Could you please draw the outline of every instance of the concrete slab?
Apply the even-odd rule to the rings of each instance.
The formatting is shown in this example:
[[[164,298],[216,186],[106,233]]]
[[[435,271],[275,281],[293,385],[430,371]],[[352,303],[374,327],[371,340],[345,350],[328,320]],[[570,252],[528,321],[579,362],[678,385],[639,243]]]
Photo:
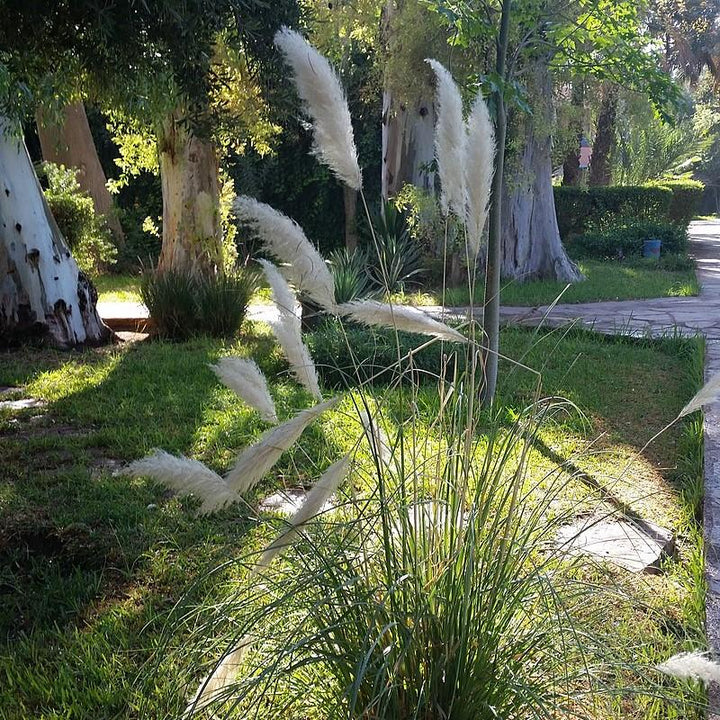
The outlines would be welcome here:
[[[672,532],[647,521],[635,522],[625,519],[594,518],[582,519],[561,529],[557,537],[558,544],[570,554],[586,554],[603,561],[607,561],[634,573],[646,572],[653,573],[660,572],[660,561],[674,551],[674,540]]]
[[[0,401],[0,409],[17,410],[21,410],[44,407],[46,405],[45,401],[34,398],[23,398],[25,399],[15,400]]]

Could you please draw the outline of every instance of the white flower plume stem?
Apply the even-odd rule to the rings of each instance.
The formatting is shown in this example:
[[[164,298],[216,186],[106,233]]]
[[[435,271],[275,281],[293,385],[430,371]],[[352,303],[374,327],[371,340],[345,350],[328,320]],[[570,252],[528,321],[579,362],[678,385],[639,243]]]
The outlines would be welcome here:
[[[247,492],[273,467],[283,453],[289,449],[295,443],[307,426],[323,413],[337,404],[339,398],[334,398],[302,411],[293,418],[278,426],[267,431],[258,442],[247,448],[241,453],[233,468],[226,474],[225,479],[229,486],[236,492],[240,494]]]
[[[346,315],[363,324],[395,328],[397,330],[434,336],[450,341],[467,343],[467,338],[459,332],[445,324],[434,319],[417,308],[410,306],[392,305],[369,300],[347,302],[337,306],[338,314]]]
[[[435,130],[435,151],[441,183],[441,206],[446,215],[451,208],[460,218],[465,218],[466,194],[465,180],[466,136],[462,100],[457,86],[448,70],[439,61],[432,59],[425,59],[437,77],[436,100],[438,107],[438,117]]]
[[[472,106],[466,127],[465,186],[467,193],[466,225],[468,246],[472,258],[478,254],[487,217],[491,191],[496,147],[494,127],[486,104],[479,92]]]
[[[203,501],[200,510],[200,514],[208,514],[228,504],[240,500],[239,495],[231,489],[221,477],[199,461],[183,457],[177,457],[161,450],[155,450],[151,455],[133,462],[121,471],[120,474],[135,477],[149,477],[181,494],[194,494]]]
[[[272,293],[273,300],[278,309],[280,314],[286,314],[295,318],[300,322],[300,307],[295,295],[282,274],[276,266],[267,260],[259,259],[257,262],[261,265],[264,274]]]
[[[266,204],[246,196],[238,196],[234,202],[234,212],[238,219],[253,226],[263,245],[263,249],[285,265],[283,272],[296,289],[305,293],[327,311],[332,312],[335,306],[334,279],[325,261],[295,221]]]
[[[297,92],[304,104],[304,110],[312,120],[316,153],[321,161],[329,167],[340,180],[350,187],[359,190],[362,185],[362,177],[358,162],[350,115],[345,95],[339,80],[327,59],[323,56],[298,33],[284,26],[275,34],[275,43],[292,69]]]
[[[680,412],[678,417],[682,417],[702,408],[705,405],[710,404],[716,401],[720,395],[720,372],[709,380],[687,404]]]
[[[268,566],[276,556],[292,543],[297,537],[303,525],[323,511],[324,506],[346,477],[349,471],[352,459],[350,453],[328,468],[318,480],[308,494],[306,500],[289,521],[289,526],[266,548],[254,569],[256,572]]]
[[[678,653],[657,667],[658,670],[666,674],[677,678],[702,680],[706,683],[713,682],[720,682],[720,664],[709,659],[705,653],[700,652]]]
[[[388,466],[392,458],[392,452],[388,436],[378,422],[376,418],[371,417],[369,413],[366,409],[362,409],[359,413],[360,420],[365,434],[369,444],[372,455],[382,464]]]
[[[304,387],[318,400],[322,399],[315,364],[306,345],[302,342],[301,323],[300,316],[294,311],[297,304],[295,296],[285,280],[275,266],[267,261],[259,261],[262,265],[265,275],[272,290],[274,300],[279,310],[277,318],[268,321],[291,367],[293,373],[300,384]]]
[[[216,365],[209,365],[223,384],[232,390],[243,400],[258,412],[263,420],[275,424],[278,420],[273,400],[270,394],[265,376],[253,360],[234,356],[221,358]]]
[[[214,701],[222,699],[226,687],[231,684],[237,675],[245,655],[252,642],[249,636],[245,636],[230,652],[226,653],[209,676],[202,681],[193,698],[188,705],[183,717],[188,718]]]

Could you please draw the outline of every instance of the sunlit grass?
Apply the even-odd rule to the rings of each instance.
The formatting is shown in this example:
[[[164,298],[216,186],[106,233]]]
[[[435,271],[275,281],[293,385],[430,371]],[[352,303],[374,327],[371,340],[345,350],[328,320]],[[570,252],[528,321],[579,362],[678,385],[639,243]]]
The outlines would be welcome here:
[[[259,436],[267,426],[218,381],[207,366],[223,354],[253,355],[268,376],[282,419],[312,402],[290,379],[283,360],[267,334],[258,326],[235,343],[200,339],[181,344],[153,342],[88,351],[80,355],[33,349],[4,354],[0,367],[0,384],[24,386],[26,395],[46,399],[48,407],[0,415],[0,596],[0,627],[2,631],[0,707],[8,720],[30,717],[138,717],[143,694],[149,716],[159,716],[179,691],[172,673],[154,678],[150,694],[133,682],[154,647],[173,603],[206,571],[268,539],[241,505],[204,519],[195,517],[196,500],[175,497],[151,483],[112,476],[114,468],[157,447],[199,458],[219,472],[226,470],[238,450]],[[648,451],[638,454],[644,443],[677,413],[696,389],[702,362],[696,341],[639,342],[628,339],[605,339],[582,332],[539,333],[507,329],[502,336],[502,351],[543,372],[544,393],[570,398],[585,412],[585,419],[573,413],[557,416],[541,433],[542,444],[533,451],[529,482],[538,481],[554,466],[547,449],[573,462],[619,500],[649,519],[672,528],[678,537],[678,558],[667,562],[662,575],[637,577],[614,572],[619,592],[631,592],[643,605],[634,613],[619,605],[607,612],[628,658],[651,664],[680,649],[702,646],[702,538],[694,522],[701,468],[700,425],[695,420],[662,436]],[[298,447],[285,455],[251,501],[276,488],[307,483],[350,446],[358,430],[348,398],[337,409],[307,431]],[[534,397],[536,376],[503,362],[499,402],[512,417]],[[431,383],[414,391],[416,432],[427,439],[426,451],[431,455],[443,440],[432,424],[438,413],[437,389]],[[625,698],[609,705],[598,718],[693,718],[692,711],[648,707],[646,700]],[[407,398],[389,390],[383,403],[392,435],[408,416]],[[566,505],[588,497],[588,488],[567,473]],[[192,591],[197,602],[219,596],[228,586],[207,581]]]

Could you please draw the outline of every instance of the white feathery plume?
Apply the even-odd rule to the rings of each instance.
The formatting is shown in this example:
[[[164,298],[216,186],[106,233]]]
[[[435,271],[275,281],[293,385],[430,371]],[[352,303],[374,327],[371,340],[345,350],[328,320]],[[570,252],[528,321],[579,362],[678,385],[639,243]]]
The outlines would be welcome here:
[[[240,641],[230,652],[226,653],[210,675],[202,681],[193,698],[188,705],[183,716],[184,718],[188,718],[214,701],[221,698],[224,690],[235,678],[246,653],[252,642],[249,636],[244,636]]]
[[[263,420],[275,424],[278,420],[273,400],[270,394],[265,376],[253,360],[239,357],[222,357],[217,364],[209,366],[223,383],[232,390],[243,400],[258,412]]]
[[[259,441],[245,449],[239,456],[234,466],[225,476],[225,481],[236,492],[240,494],[247,492],[270,470],[284,452],[288,450],[297,440],[308,425],[323,413],[337,404],[340,398],[334,398],[302,411],[286,422],[265,432]]]
[[[266,261],[261,261],[265,275],[272,290],[274,300],[279,310],[277,318],[268,321],[286,357],[297,380],[319,401],[322,397],[314,362],[307,347],[302,341],[301,320],[294,310],[297,304],[293,293],[285,280],[275,266]]]
[[[323,258],[295,221],[268,205],[248,196],[240,196],[235,199],[233,207],[235,215],[242,221],[252,225],[263,244],[263,249],[284,264],[283,273],[296,289],[305,293],[327,311],[332,312],[335,306],[335,293],[333,276]]]
[[[330,466],[317,481],[307,496],[305,501],[288,522],[289,526],[266,548],[254,569],[257,572],[268,566],[276,555],[281,552],[294,541],[303,525],[323,511],[324,507],[329,499],[336,491],[348,474],[352,459],[351,454],[347,454],[340,460]]]
[[[118,474],[134,477],[147,476],[181,494],[194,494],[203,501],[199,513],[208,514],[228,504],[240,500],[239,495],[230,488],[223,478],[198,461],[184,457],[176,457],[162,450],[155,450],[151,455],[131,463]]]
[[[711,378],[686,405],[680,412],[678,417],[682,417],[702,408],[705,405],[710,404],[716,401],[720,395],[720,372]]]
[[[466,127],[466,152],[464,168],[467,197],[466,225],[468,245],[471,257],[475,257],[479,251],[484,227],[487,219],[494,167],[495,152],[496,148],[494,127],[481,92],[479,92],[472,106]]]
[[[350,115],[345,95],[339,80],[327,59],[323,56],[298,33],[283,26],[276,34],[274,41],[293,70],[295,86],[304,106],[304,110],[312,120],[316,155],[349,187],[360,190],[362,185],[362,177],[358,162]]]
[[[657,670],[674,677],[685,679],[692,679],[701,680],[706,683],[713,682],[720,682],[720,664],[714,662],[707,657],[707,654],[700,652],[689,652],[676,654],[663,663],[657,666]]]
[[[370,300],[347,302],[337,306],[338,314],[346,315],[363,324],[390,327],[403,331],[434,336],[445,340],[465,343],[468,339],[459,332],[445,324],[434,319],[416,307],[400,305],[392,305]]]
[[[462,99],[457,86],[448,70],[439,61],[432,59],[426,59],[437,77],[436,101],[438,106],[438,117],[435,130],[435,151],[441,183],[441,206],[446,215],[451,208],[460,218],[465,219],[466,194],[464,166],[466,161],[465,152],[466,137]]]
[[[362,409],[359,413],[360,418],[364,431],[369,443],[372,454],[377,456],[380,462],[384,465],[389,465],[392,458],[392,452],[387,434],[380,426],[377,419],[371,417],[369,413],[366,409]]]
[[[258,262],[263,268],[263,272],[272,292],[273,299],[281,314],[286,314],[295,318],[300,322],[300,307],[295,295],[282,274],[276,266],[267,260],[259,259]]]

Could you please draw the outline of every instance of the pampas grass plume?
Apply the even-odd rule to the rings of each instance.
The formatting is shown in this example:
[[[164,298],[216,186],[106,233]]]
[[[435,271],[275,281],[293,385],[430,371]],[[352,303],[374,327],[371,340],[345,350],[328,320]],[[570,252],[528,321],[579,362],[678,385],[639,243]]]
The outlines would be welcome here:
[[[396,330],[435,336],[444,340],[467,343],[467,338],[459,332],[445,324],[434,319],[417,308],[411,306],[393,305],[370,300],[347,302],[336,307],[339,314],[349,316],[354,320],[363,324],[395,328]]]
[[[322,397],[314,362],[307,347],[302,341],[301,320],[294,310],[297,303],[294,295],[287,283],[275,266],[266,261],[260,261],[273,294],[273,298],[279,310],[277,318],[268,321],[291,367],[293,373],[300,384],[304,387],[319,401]]]
[[[252,225],[263,244],[263,249],[285,265],[283,272],[296,289],[303,292],[329,312],[333,311],[335,304],[334,280],[330,271],[322,257],[295,221],[268,205],[248,196],[240,196],[235,199],[233,206],[234,212],[238,219]]]
[[[658,670],[666,674],[677,678],[702,680],[706,683],[713,682],[720,682],[720,664],[716,663],[709,659],[705,653],[700,652],[678,653],[657,667]]]
[[[217,699],[221,699],[225,688],[232,683],[236,676],[245,654],[252,643],[249,637],[245,636],[230,652],[226,653],[210,675],[202,681],[193,698],[188,705],[183,717],[190,718],[195,712],[199,711]]]
[[[327,59],[323,56],[298,33],[284,26],[275,34],[275,43],[292,69],[298,94],[303,102],[305,111],[312,120],[316,153],[321,161],[329,167],[338,178],[351,188],[361,190],[362,177],[358,162],[350,115],[345,95],[339,80]]]
[[[248,404],[258,412],[263,420],[275,424],[278,420],[273,400],[270,394],[265,377],[253,360],[239,357],[222,357],[217,364],[209,366],[222,382]]]
[[[295,540],[302,526],[320,513],[329,499],[336,491],[347,475],[352,461],[351,455],[347,454],[340,460],[330,466],[319,479],[308,494],[306,500],[289,521],[289,527],[278,536],[265,550],[254,570],[257,572],[268,566],[276,556]]]
[[[467,119],[466,132],[465,183],[467,194],[466,226],[469,251],[472,258],[478,254],[488,213],[494,167],[495,152],[496,148],[494,127],[486,104],[479,91]]]
[[[302,411],[286,422],[266,432],[258,442],[247,448],[241,453],[233,468],[226,474],[225,479],[228,485],[236,492],[240,494],[247,492],[270,470],[284,452],[288,450],[295,443],[307,426],[323,413],[337,404],[339,398],[334,398]]]
[[[683,417],[695,411],[700,409],[705,405],[710,404],[716,401],[720,395],[720,372],[711,378],[686,405],[680,412],[678,417]]]
[[[200,510],[200,514],[207,514],[240,499],[220,476],[199,461],[183,457],[176,457],[162,450],[155,450],[151,455],[133,462],[121,471],[120,474],[135,477],[147,476],[181,494],[194,494],[203,501]]]
[[[435,132],[435,151],[441,183],[441,206],[446,215],[451,208],[460,218],[465,219],[466,193],[464,168],[466,161],[466,134],[461,96],[457,86],[448,70],[439,61],[432,59],[425,59],[437,77],[436,100],[438,107],[438,116]]]

